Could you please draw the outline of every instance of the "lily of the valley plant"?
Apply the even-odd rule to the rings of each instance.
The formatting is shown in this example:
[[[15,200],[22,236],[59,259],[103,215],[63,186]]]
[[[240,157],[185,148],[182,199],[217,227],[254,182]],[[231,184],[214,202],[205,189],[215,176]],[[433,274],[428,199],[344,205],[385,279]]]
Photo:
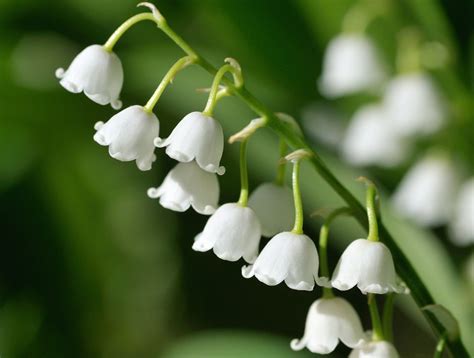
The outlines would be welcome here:
[[[323,355],[332,352],[340,342],[353,349],[349,357],[398,357],[392,341],[390,314],[380,318],[375,296],[389,294],[385,304],[390,313],[394,294],[413,292],[413,297],[420,307],[434,303],[425,286],[381,223],[376,208],[376,188],[367,178],[367,204],[365,209],[336,178],[306,143],[294,120],[288,115],[274,113],[258,100],[245,88],[241,68],[236,60],[227,57],[224,65],[217,70],[212,66],[171,29],[159,11],[151,3],[140,3],[152,10],[134,16],[123,23],[104,44],[89,46],[75,58],[67,70],[59,69],[57,74],[63,87],[74,93],[82,92],[95,102],[118,109],[122,106],[119,99],[123,81],[122,64],[112,49],[124,33],[137,23],[144,20],[151,21],[184,51],[185,55],[170,68],[145,104],[132,104],[106,121],[96,123],[94,139],[99,145],[108,146],[110,157],[122,161],[135,161],[139,170],[150,170],[156,158],[156,148],[165,148],[163,152],[178,162],[159,186],[148,189],[148,196],[157,200],[165,208],[179,212],[192,208],[199,214],[210,215],[202,231],[189,243],[193,250],[200,252],[213,251],[218,258],[228,261],[244,260],[247,264],[241,268],[244,278],[254,277],[269,287],[283,283],[290,289],[312,291],[316,285],[323,286],[323,296],[310,305],[303,337],[290,342],[293,350],[306,349]],[[363,88],[369,90],[379,86],[385,75],[370,42],[362,36],[344,35],[333,43],[325,61],[325,71],[320,85],[329,95],[336,96]],[[164,139],[160,138],[158,118],[154,110],[162,94],[178,73],[191,65],[201,66],[214,76],[207,102],[202,110],[197,109],[186,115]],[[225,169],[221,162],[224,146],[224,132],[218,118],[214,118],[214,108],[223,96],[238,96],[259,116],[240,132],[230,137],[230,142],[240,142],[240,193],[235,202],[219,204],[219,190],[218,175],[224,175]],[[336,210],[329,215],[321,229],[318,249],[313,239],[303,232],[303,198],[299,184],[300,165],[308,161],[347,203],[349,207]],[[275,182],[263,184],[250,193],[247,169],[247,143],[260,128],[272,128],[280,139],[280,162],[276,163],[277,173]],[[333,219],[342,214],[351,215],[368,229],[368,237],[354,240],[343,253],[333,273],[329,272],[327,254],[329,227]],[[371,334],[365,333],[357,312],[350,302],[336,294],[333,289],[344,291],[357,287],[367,298],[372,321]],[[457,357],[468,357],[459,337],[452,337],[444,344]],[[427,315],[437,334],[444,339],[446,327],[432,315]],[[292,192],[285,182],[285,167],[289,161],[293,165]],[[366,65],[354,71],[346,64],[353,61]],[[260,243],[262,235],[271,238],[261,249]]]

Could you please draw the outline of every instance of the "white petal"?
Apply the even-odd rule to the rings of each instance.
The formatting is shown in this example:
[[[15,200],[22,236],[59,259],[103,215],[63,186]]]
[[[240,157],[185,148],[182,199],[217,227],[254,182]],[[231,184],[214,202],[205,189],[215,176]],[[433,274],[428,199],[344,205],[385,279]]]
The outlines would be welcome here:
[[[340,290],[347,290],[357,285],[363,294],[367,293],[384,294],[388,292],[393,292],[402,293],[407,290],[396,282],[396,275],[392,256],[388,248],[381,242],[375,242],[363,239],[359,239],[352,242],[346,249],[342,255],[334,271],[332,281],[332,286]]]
[[[192,249],[199,251],[207,251],[212,247],[214,252],[219,258],[230,261],[236,261],[242,257],[248,262],[252,263],[257,254],[261,233],[260,225],[256,216],[252,209],[247,207],[243,207],[235,203],[229,203],[219,207],[213,215],[209,219],[202,233],[196,239]]]
[[[103,146],[109,146],[109,154],[114,158],[123,161],[130,161],[135,160],[138,168],[141,170],[150,170],[152,162],[155,161],[153,139],[159,135],[159,122],[157,117],[152,113],[147,112],[140,106],[131,106],[114,115],[110,120],[105,123],[100,122],[96,123],[95,127],[97,131],[94,136],[94,140],[99,144]]]
[[[195,160],[200,167],[204,170],[221,175],[225,173],[225,168],[219,165],[222,155],[224,144],[224,137],[222,128],[219,122],[212,118],[204,115],[200,112],[192,112],[184,117],[173,130],[170,136],[166,139],[156,138],[154,142],[157,147],[166,147],[166,153],[172,158],[181,162],[188,162]]]
[[[425,134],[430,134],[440,129],[446,119],[446,109],[440,94],[428,75],[421,73],[416,73],[398,76],[388,84],[384,97],[383,103],[387,111],[393,127],[400,133],[404,135]]]
[[[377,51],[369,38],[361,35],[349,34],[342,34],[331,40],[325,53],[323,63],[323,70],[319,85],[321,91],[325,96],[332,97],[337,97],[361,91],[376,89],[380,87],[385,77],[385,72],[380,62]]]
[[[291,345],[292,349],[297,350],[307,347],[313,353],[327,354],[333,351],[340,340],[350,347],[354,347],[363,340],[364,334],[360,320],[353,307],[345,300],[341,298],[335,297],[327,299],[324,298],[316,300],[311,306],[308,312],[305,328],[305,332],[302,340],[292,340]]]
[[[357,348],[353,349],[348,358],[397,358],[399,357],[398,353],[395,348],[392,344],[386,341],[377,341],[375,342],[371,342],[364,344]]]
[[[103,46],[97,45],[91,45],[78,54],[66,71],[60,68],[56,71],[56,75],[60,80],[60,84],[67,90],[73,93],[78,93],[83,91],[90,99],[97,103],[104,105],[110,103],[114,109],[119,109],[122,103],[118,100],[123,83],[123,70],[121,62],[115,53],[106,51]]]
[[[450,237],[454,243],[461,246],[465,246],[474,243],[474,178],[472,178],[463,184],[457,196],[455,203],[454,213],[452,221],[450,225]]]
[[[169,173],[166,177],[162,185],[156,190],[149,190],[149,196],[156,198],[160,197],[160,204],[164,207],[178,212],[186,211],[191,205],[199,213],[209,215],[216,211],[219,195],[219,185],[216,174],[210,173],[203,170],[193,161],[189,163],[178,163]]]
[[[250,196],[248,204],[256,213],[262,226],[262,236],[271,237],[280,232],[291,230],[294,219],[294,209],[292,192],[288,187],[279,185],[272,183],[264,183],[255,189]]]
[[[355,286],[358,282],[360,276],[361,266],[361,262],[360,258],[362,257],[365,246],[367,240],[363,239],[358,239],[354,241],[345,249],[334,270],[332,278],[332,285],[333,287],[343,291],[348,290]]]
[[[316,248],[313,241],[305,235],[300,235],[289,232],[283,232],[272,238],[265,247],[260,254],[252,267],[243,268],[242,273],[244,277],[248,278],[254,275],[257,279],[266,284],[271,286],[276,285],[284,281],[288,287],[297,290],[312,290],[318,270],[319,260]]]
[[[341,149],[345,159],[350,163],[358,166],[377,165],[383,167],[392,167],[401,163],[406,157],[408,153],[408,146],[400,136],[391,127],[386,114],[382,106],[378,105],[365,105],[355,113],[345,133]]]
[[[407,173],[398,187],[392,199],[393,203],[400,214],[410,219],[423,226],[432,226],[441,225],[445,223],[450,219],[454,204],[453,199],[457,190],[459,181],[459,174],[456,167],[445,157],[429,156],[420,161]]]

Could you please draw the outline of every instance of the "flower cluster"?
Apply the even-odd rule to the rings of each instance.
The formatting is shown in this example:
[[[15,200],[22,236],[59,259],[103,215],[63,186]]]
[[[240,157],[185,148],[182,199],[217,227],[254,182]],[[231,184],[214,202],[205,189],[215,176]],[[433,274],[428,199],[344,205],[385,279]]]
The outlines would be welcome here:
[[[396,73],[391,75],[387,65],[379,54],[375,43],[367,31],[370,22],[389,10],[382,5],[378,8],[356,3],[347,11],[343,24],[342,32],[333,38],[327,46],[323,61],[322,71],[318,84],[320,92],[329,99],[368,93],[376,99],[362,105],[354,111],[347,126],[343,126],[341,118],[331,118],[331,124],[319,118],[327,115],[328,110],[308,113],[306,123],[312,132],[327,133],[333,131],[331,146],[351,165],[367,167],[375,166],[387,169],[409,164],[411,168],[400,182],[392,198],[392,204],[399,214],[424,227],[438,227],[446,225],[448,237],[458,246],[468,246],[474,244],[474,227],[470,207],[474,201],[470,183],[474,180],[465,175],[469,163],[460,161],[462,149],[457,149],[434,136],[443,129],[447,133],[457,131],[455,121],[448,121],[452,117],[460,116],[448,102],[429,71],[446,65],[448,58],[447,48],[439,42],[425,42],[415,28],[402,29],[397,35]],[[423,151],[420,156],[413,154],[419,147]],[[322,139],[315,133],[319,141],[323,142],[328,139]]]
[[[288,146],[284,139],[280,139],[280,155],[275,182],[262,184],[249,195],[247,167],[247,143],[257,129],[266,125],[267,118],[254,119],[244,130],[231,137],[231,142],[240,141],[240,166],[241,184],[239,201],[219,205],[219,186],[217,175],[224,175],[225,169],[220,163],[224,148],[224,133],[221,125],[213,116],[213,109],[220,98],[243,86],[242,70],[235,60],[229,58],[215,75],[205,109],[186,114],[165,140],[159,137],[159,121],[153,110],[165,88],[182,69],[197,61],[196,56],[190,55],[178,60],[170,69],[146,104],[130,106],[111,117],[107,122],[97,122],[94,139],[98,144],[109,147],[110,156],[121,161],[135,161],[139,170],[150,170],[155,159],[155,147],[164,148],[167,155],[178,162],[159,187],[148,189],[148,197],[158,200],[163,207],[180,212],[193,208],[199,214],[210,215],[203,231],[195,237],[192,249],[201,252],[213,251],[219,259],[236,262],[242,258],[249,264],[241,269],[243,278],[253,277],[270,287],[284,282],[292,290],[312,291],[316,285],[323,287],[323,297],[316,300],[309,309],[303,338],[291,341],[291,348],[295,350],[306,348],[315,353],[328,354],[335,349],[339,341],[353,349],[349,357],[398,357],[389,336],[382,328],[374,295],[401,293],[409,291],[397,279],[392,255],[387,246],[379,240],[375,185],[363,178],[368,185],[366,203],[369,228],[368,237],[354,240],[344,251],[331,276],[327,261],[327,244],[330,222],[340,214],[354,214],[346,208],[335,211],[328,216],[320,231],[319,252],[315,243],[303,230],[303,207],[299,181],[300,166],[304,159],[311,158],[313,154],[303,148],[287,154]],[[112,51],[113,45],[134,20],[119,28],[104,46],[94,45],[87,48],[77,56],[66,71],[58,70],[62,86],[74,93],[82,91],[95,102],[102,104],[111,103],[114,108],[120,107],[118,101],[123,79],[123,70],[119,59]],[[365,334],[358,314],[346,299],[334,295],[333,289],[344,291],[356,287],[367,296],[372,319],[372,335]],[[372,71],[372,77],[362,76],[363,84],[338,88],[331,85],[334,77],[345,75],[339,69],[340,63],[336,63],[321,85],[334,96],[339,91],[351,91],[367,86],[374,87],[383,76],[381,71]],[[344,52],[350,57],[365,53],[372,62],[373,50],[369,43],[361,38],[339,39],[331,51],[338,52],[340,47],[349,46]],[[279,120],[298,136],[300,132],[294,120],[283,114],[277,114],[273,120]],[[292,164],[292,191],[285,185],[285,168],[288,162]],[[233,86],[221,86],[231,80],[223,78],[227,72],[233,76]],[[152,7],[153,17],[159,24],[163,17]],[[271,238],[260,251],[261,236]],[[394,142],[391,150],[396,151],[398,146]]]

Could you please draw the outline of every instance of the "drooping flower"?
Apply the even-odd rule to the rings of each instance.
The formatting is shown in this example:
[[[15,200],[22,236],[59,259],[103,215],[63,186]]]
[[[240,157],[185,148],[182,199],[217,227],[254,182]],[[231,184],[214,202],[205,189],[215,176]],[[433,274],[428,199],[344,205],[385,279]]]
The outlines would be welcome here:
[[[400,214],[423,226],[433,226],[445,224],[451,217],[454,205],[454,198],[457,190],[459,181],[457,169],[447,158],[436,156],[430,156],[423,159],[413,166],[405,176],[396,191],[392,198],[392,202]]]
[[[216,211],[208,220],[203,231],[195,237],[195,241],[192,247],[195,251],[205,252],[211,250],[221,259],[229,261],[237,261],[242,257],[249,263],[253,263],[257,257],[258,253],[258,247],[261,235],[261,228],[257,216],[251,208],[242,206],[237,203],[227,203],[218,208]]]
[[[348,358],[398,358],[399,356],[397,351],[391,343],[387,341],[374,341],[370,342],[366,342],[361,344],[357,347],[352,350]]]
[[[207,116],[200,112],[192,112],[184,117],[173,130],[170,136],[166,139],[156,138],[154,143],[158,147],[166,147],[166,153],[172,158],[181,162],[188,162],[195,160],[200,167],[204,170],[213,173],[224,174],[225,168],[220,165],[224,144],[224,137],[222,128],[219,122],[212,118]]]
[[[376,165],[384,167],[391,167],[400,164],[406,157],[408,148],[402,139],[391,127],[383,107],[379,105],[368,105],[363,107],[356,112],[347,129],[343,140],[341,149],[344,157],[350,163],[357,166]]]
[[[110,104],[115,109],[120,109],[122,104],[119,99],[120,93],[123,83],[123,68],[120,60],[114,52],[108,51],[101,45],[91,45],[86,48],[76,56],[66,71],[62,68],[56,69],[56,77],[60,80],[60,84],[68,91],[74,93],[78,93],[82,92],[93,101],[102,105]]]
[[[291,341],[291,348],[294,350],[300,350],[306,347],[311,353],[327,354],[333,352],[340,340],[348,347],[353,348],[362,343],[364,336],[363,328],[357,313],[348,301],[339,297],[333,297],[331,298],[322,298],[317,300],[310,306],[307,317],[304,335],[300,340],[296,339]]]
[[[159,134],[159,122],[157,117],[151,112],[146,112],[142,106],[134,105],[123,110],[111,117],[105,124],[102,122],[97,122],[94,127],[97,131],[94,136],[94,140],[99,144],[103,146],[109,146],[109,154],[114,158],[121,161],[129,161],[136,160],[137,167],[143,171],[150,170],[152,163],[156,158],[154,154],[154,146],[153,141]]]
[[[203,170],[194,161],[187,163],[178,163],[168,174],[160,187],[148,189],[148,196],[151,198],[159,198],[160,204],[164,207],[168,209],[180,212],[187,211],[191,205],[196,212],[207,215],[214,213],[217,207],[219,195],[219,185],[216,174],[207,172]]]
[[[250,278],[254,276],[260,281],[271,286],[277,285],[284,281],[288,287],[297,290],[302,290],[311,291],[314,287],[315,281],[318,277],[319,259],[316,247],[313,241],[307,235],[288,232],[282,232],[272,238],[264,248],[253,265],[246,266],[242,267],[242,275],[246,278]]]
[[[450,224],[450,237],[454,243],[464,246],[474,243],[474,178],[471,178],[462,185],[455,201],[455,205],[453,218]]]
[[[287,186],[283,186],[272,183],[263,183],[254,190],[250,196],[248,206],[254,210],[260,222],[262,229],[262,236],[271,237],[282,231],[287,231],[291,229],[295,214],[294,211],[292,191]]]
[[[324,55],[322,76],[319,83],[319,87],[322,93],[328,97],[338,97],[362,91],[374,90],[380,87],[385,78],[385,72],[380,60],[376,49],[371,41],[368,37],[357,34],[342,34],[331,40]]]
[[[406,289],[403,285],[397,284],[395,270],[392,256],[388,248],[382,242],[363,239],[356,239],[344,251],[333,273],[331,282],[333,287],[343,291],[348,290],[356,286],[364,293],[384,294],[390,292],[405,293]]]
[[[401,134],[405,136],[430,134],[441,128],[445,121],[447,113],[443,100],[438,90],[428,75],[421,73],[416,73],[398,76],[389,83],[384,94],[383,104],[387,112],[388,117],[392,123],[392,127]]]

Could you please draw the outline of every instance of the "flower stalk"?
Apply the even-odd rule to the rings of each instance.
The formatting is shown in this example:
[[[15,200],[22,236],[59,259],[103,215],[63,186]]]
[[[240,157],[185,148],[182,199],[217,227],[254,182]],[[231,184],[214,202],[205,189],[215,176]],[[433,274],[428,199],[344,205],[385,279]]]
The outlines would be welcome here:
[[[190,56],[186,56],[179,59],[168,71],[144,107],[145,111],[151,112],[166,88],[173,80],[177,74],[179,72],[186,67],[193,63],[196,60]]]
[[[227,64],[223,66],[219,69],[214,77],[207,103],[203,111],[204,114],[208,116],[212,116],[214,108],[218,101],[218,96],[219,88],[220,84],[223,79],[224,75],[229,71],[233,76],[234,84],[236,88],[240,88],[243,84],[243,79],[240,66],[235,59],[227,58],[226,60]]]
[[[246,139],[241,142],[240,147],[240,171],[241,185],[240,196],[238,202],[241,206],[247,206],[248,200],[249,187],[248,183],[247,160],[247,147],[248,139]]]
[[[321,228],[319,238],[319,246],[320,268],[320,272],[322,277],[330,277],[328,261],[327,256],[327,248],[329,232],[330,226],[333,220],[342,215],[347,215],[351,213],[351,209],[347,207],[343,207],[335,210],[331,212],[325,220]],[[330,298],[334,296],[331,287],[323,287],[323,298]]]
[[[383,332],[382,323],[378,310],[376,301],[375,294],[368,293],[368,304],[371,318],[372,326],[373,334],[372,332],[372,337],[373,341],[380,341],[384,340],[384,336]]]

